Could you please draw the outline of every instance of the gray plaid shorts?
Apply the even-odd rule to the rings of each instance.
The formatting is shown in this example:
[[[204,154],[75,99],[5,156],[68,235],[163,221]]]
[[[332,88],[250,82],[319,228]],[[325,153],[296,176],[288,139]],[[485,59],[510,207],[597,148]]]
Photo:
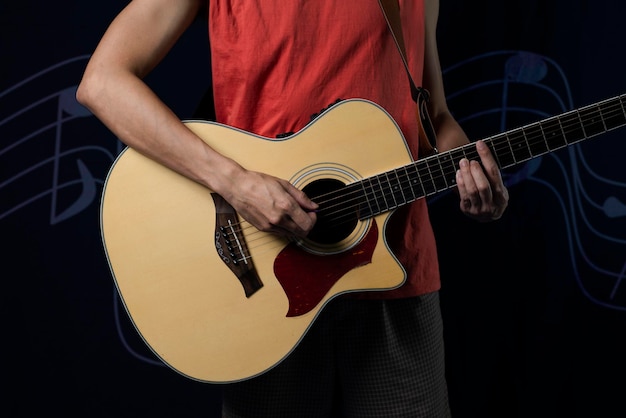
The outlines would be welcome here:
[[[365,300],[338,297],[327,305],[294,351],[278,365],[260,376],[246,381],[224,385],[222,389],[223,404],[222,409],[223,417],[275,418],[286,417],[300,418],[345,417],[382,417],[441,418],[450,416],[445,375],[443,329],[438,293],[431,293],[420,297],[385,300]]]

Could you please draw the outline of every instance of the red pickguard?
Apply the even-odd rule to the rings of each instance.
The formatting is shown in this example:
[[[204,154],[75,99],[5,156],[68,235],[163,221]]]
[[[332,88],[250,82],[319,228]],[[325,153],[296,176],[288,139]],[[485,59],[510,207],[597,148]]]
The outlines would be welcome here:
[[[274,274],[282,286],[289,300],[289,309],[286,317],[300,316],[307,313],[317,306],[333,285],[350,270],[363,265],[371,263],[373,253],[378,240],[378,229],[374,220],[364,239],[354,247],[349,250],[339,254],[317,255],[305,251],[293,243],[284,248],[277,256],[274,263]]]

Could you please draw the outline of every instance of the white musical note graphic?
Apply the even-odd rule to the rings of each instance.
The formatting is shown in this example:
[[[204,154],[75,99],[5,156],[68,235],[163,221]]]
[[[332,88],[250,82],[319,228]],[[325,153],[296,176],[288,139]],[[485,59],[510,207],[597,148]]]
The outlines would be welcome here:
[[[0,181],[0,193],[2,204],[0,211],[0,221],[21,210],[38,202],[49,201],[49,223],[53,225],[73,217],[98,199],[98,184],[102,184],[102,178],[96,178],[83,158],[94,159],[89,154],[93,153],[102,154],[108,163],[113,162],[114,154],[101,146],[92,144],[82,138],[80,145],[74,145],[75,140],[72,134],[64,135],[64,129],[77,119],[88,117],[92,114],[75,100],[76,85],[64,86],[48,82],[52,80],[68,79],[67,72],[76,73],[75,81],[79,79],[81,67],[88,57],[80,56],[54,65],[30,77],[0,93],[0,101],[9,112],[0,119],[0,161],[3,171]],[[45,82],[45,90],[39,86]]]
[[[624,130],[607,135],[602,144],[579,144],[569,147],[566,151],[553,153],[531,160],[514,171],[505,171],[505,182],[510,187],[522,182],[531,182],[546,189],[555,199],[562,215],[554,221],[563,224],[567,232],[563,244],[569,259],[569,265],[582,292],[591,302],[611,309],[626,310],[626,287],[624,283],[626,260],[626,173],[617,166],[608,175],[602,175],[591,165],[590,160],[597,164],[607,158],[587,158],[594,148],[606,153],[618,153],[626,147]],[[557,63],[547,57],[523,51],[497,51],[477,56],[445,69],[444,74],[452,88],[447,96],[453,109],[472,109],[471,113],[455,115],[468,132],[476,131],[484,137],[575,108],[567,77]],[[467,74],[479,74],[479,80],[469,84]],[[475,97],[481,97],[480,105],[476,105]],[[437,197],[428,202],[434,205]],[[487,126],[492,132],[485,132]]]

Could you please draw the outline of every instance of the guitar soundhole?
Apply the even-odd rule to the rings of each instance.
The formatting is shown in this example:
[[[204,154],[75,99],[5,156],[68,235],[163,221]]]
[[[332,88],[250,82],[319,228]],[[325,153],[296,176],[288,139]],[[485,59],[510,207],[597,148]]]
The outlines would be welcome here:
[[[327,245],[336,243],[348,237],[357,226],[358,219],[357,206],[347,198],[343,192],[345,186],[341,181],[334,179],[322,179],[311,182],[302,189],[310,198],[320,206],[317,212],[317,221],[314,227],[307,237],[308,240],[323,245]]]

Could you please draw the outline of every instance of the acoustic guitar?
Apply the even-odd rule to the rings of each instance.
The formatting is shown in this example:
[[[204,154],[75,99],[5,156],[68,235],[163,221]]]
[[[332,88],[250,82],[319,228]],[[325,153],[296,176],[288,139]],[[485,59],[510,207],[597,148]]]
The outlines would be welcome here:
[[[219,152],[240,162],[245,167],[287,179],[320,205],[317,225],[306,239],[291,240],[259,231],[243,220],[224,199],[217,194],[128,148],[119,155],[106,178],[101,205],[101,230],[107,257],[120,297],[136,329],[150,349],[168,366],[191,379],[216,383],[236,382],[256,376],[274,367],[293,350],[330,299],[347,292],[388,290],[402,285],[406,274],[385,241],[385,226],[394,209],[455,186],[456,165],[461,158],[479,159],[474,144],[413,160],[400,129],[390,115],[375,103],[353,98],[335,104],[299,132],[277,141],[213,122],[187,121],[185,125]],[[484,139],[503,169],[626,125],[626,95],[622,95]]]

